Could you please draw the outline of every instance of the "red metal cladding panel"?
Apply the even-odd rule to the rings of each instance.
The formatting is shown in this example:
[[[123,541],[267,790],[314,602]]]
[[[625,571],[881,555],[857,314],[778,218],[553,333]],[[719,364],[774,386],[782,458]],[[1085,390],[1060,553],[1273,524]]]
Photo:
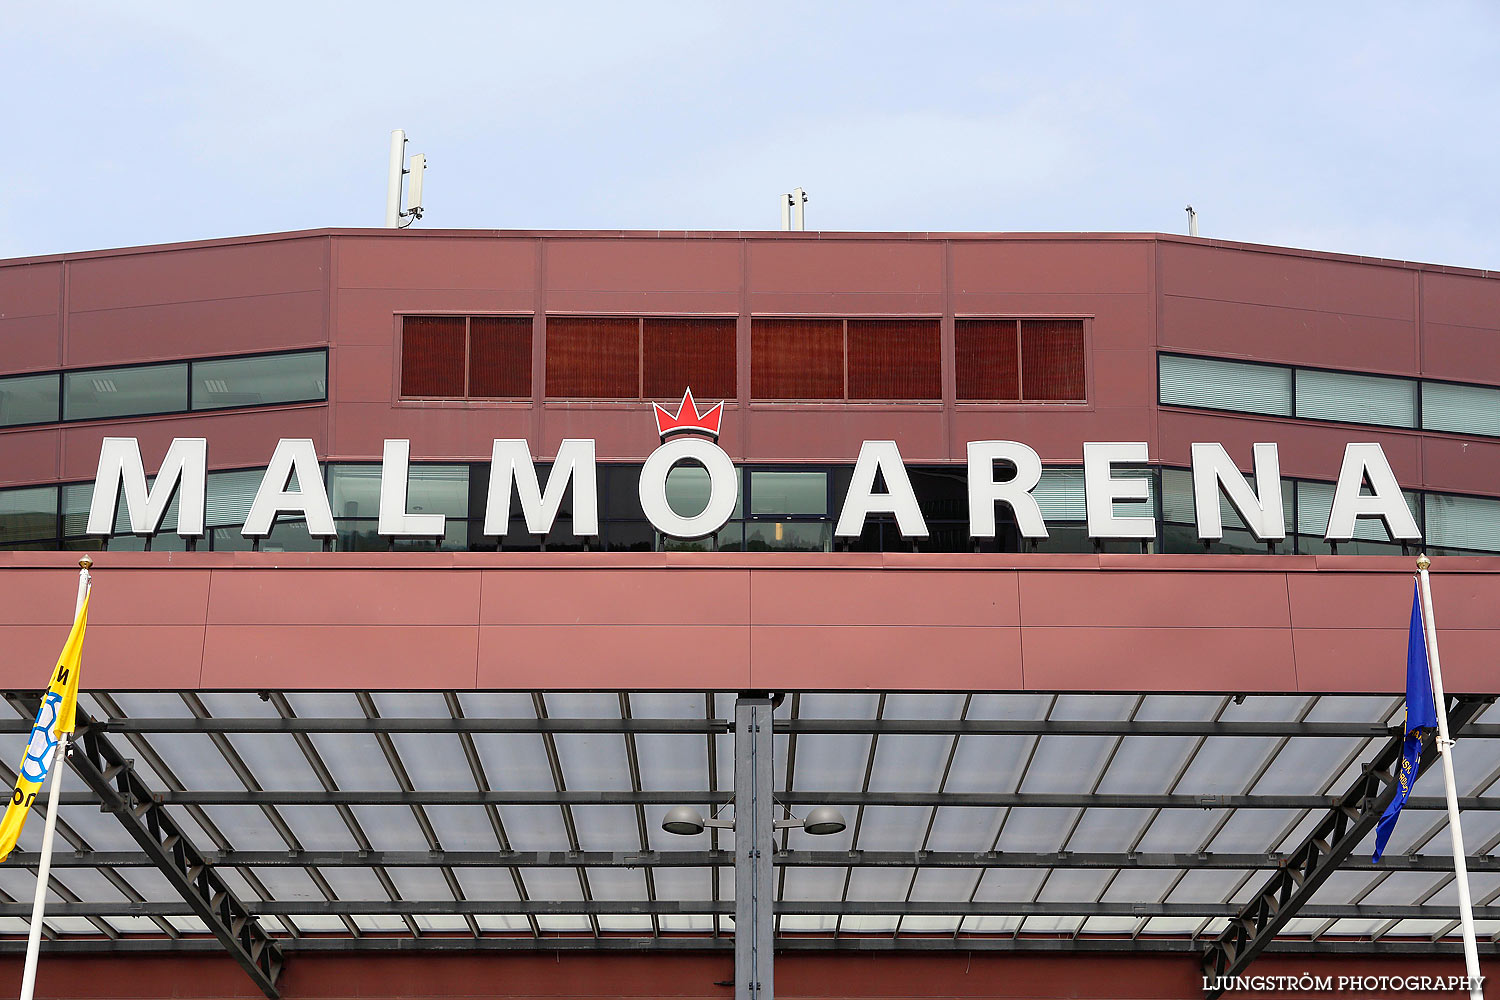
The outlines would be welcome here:
[[[841,399],[844,394],[843,363],[843,322],[835,319],[755,318],[752,323],[751,388],[754,399],[782,400]]]
[[[518,317],[471,317],[470,322],[469,347],[469,396],[481,398],[529,398],[531,394],[531,356],[533,319],[528,316]]]
[[[714,401],[735,398],[737,394],[736,373],[736,321],[732,318],[645,318],[643,329],[643,382],[645,398],[681,399],[684,389],[691,387],[699,398]]]
[[[463,317],[445,317],[408,316],[403,318],[401,384],[401,395],[411,397],[462,397],[464,393],[465,337],[465,321]]]
[[[1019,356],[1017,321],[996,319],[959,319],[955,325],[957,399],[961,401],[1016,401],[1020,399]]]
[[[608,317],[548,317],[546,324],[546,395],[551,398],[634,399],[639,397],[639,320],[632,318]]]
[[[848,378],[850,399],[873,400],[937,400],[941,399],[940,324],[937,319],[885,320],[850,319],[848,323]]]
[[[1082,320],[1023,320],[1020,324],[1023,397],[1028,400],[1079,401],[1085,399],[1085,368],[1083,324]]]

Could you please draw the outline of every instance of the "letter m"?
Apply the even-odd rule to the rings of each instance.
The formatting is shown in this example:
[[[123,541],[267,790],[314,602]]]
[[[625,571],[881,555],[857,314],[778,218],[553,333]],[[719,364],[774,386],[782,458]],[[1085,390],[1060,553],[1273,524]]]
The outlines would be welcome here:
[[[495,439],[493,443],[492,460],[484,526],[484,534],[498,537],[506,534],[510,519],[512,484],[521,507],[529,533],[547,535],[561,509],[564,495],[571,480],[573,493],[572,530],[578,536],[598,535],[596,470],[594,441],[589,439],[568,439],[561,442],[544,491],[540,485],[527,442],[520,439]]]
[[[90,535],[113,535],[115,508],[122,487],[130,531],[137,535],[151,535],[158,531],[174,491],[179,493],[177,531],[178,535],[199,537],[204,534],[206,477],[206,441],[202,438],[174,438],[149,489],[137,439],[106,437],[102,443],[86,531]]]

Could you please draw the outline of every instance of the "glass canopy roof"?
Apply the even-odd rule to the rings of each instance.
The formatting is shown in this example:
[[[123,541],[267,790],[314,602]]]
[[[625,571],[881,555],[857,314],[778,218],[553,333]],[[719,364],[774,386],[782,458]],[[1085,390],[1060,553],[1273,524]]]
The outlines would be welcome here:
[[[733,692],[276,692],[90,693],[80,702],[242,902],[284,947],[461,946],[461,940],[645,947],[708,947],[733,930],[733,833],[721,829],[686,838],[662,831],[665,810],[681,803],[724,818],[733,814]],[[776,707],[777,818],[833,804],[848,820],[837,836],[777,833],[778,930],[788,947],[889,946],[976,948],[992,942],[1065,941],[1072,947],[1199,950],[1262,885],[1402,722],[1402,700],[1393,697],[878,693],[792,693]],[[207,928],[114,816],[70,773],[65,788],[45,931],[58,948],[217,946]],[[1423,774],[1380,865],[1369,863],[1369,838],[1285,928],[1280,942],[1353,949],[1457,937],[1456,898],[1440,776]],[[1500,708],[1492,708],[1459,737],[1455,759],[1479,936],[1500,935]],[[0,949],[24,942],[43,823],[34,817],[0,876]],[[18,750],[29,722],[18,713],[7,727]]]

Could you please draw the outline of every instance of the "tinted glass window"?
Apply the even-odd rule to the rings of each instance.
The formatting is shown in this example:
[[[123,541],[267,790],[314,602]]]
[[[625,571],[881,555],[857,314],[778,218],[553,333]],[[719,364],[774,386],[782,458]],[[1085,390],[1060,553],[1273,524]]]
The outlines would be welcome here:
[[[827,475],[821,471],[751,471],[751,514],[825,515],[828,509],[827,496]]]
[[[1402,427],[1416,427],[1416,383],[1412,380],[1347,373],[1299,369],[1296,373],[1296,416],[1321,419]]]
[[[0,379],[0,426],[52,422],[58,420],[59,375],[54,374],[16,376]]]
[[[1292,370],[1287,368],[1163,354],[1159,356],[1159,400],[1164,404],[1221,409],[1284,416],[1292,416]]]
[[[324,400],[326,396],[326,365],[324,351],[312,351],[247,358],[192,362],[193,386],[193,408],[198,410]]]
[[[0,491],[0,547],[15,548],[17,543],[54,538],[57,532],[58,491],[56,487],[44,486]]]
[[[165,412],[179,412],[188,409],[188,367],[186,363],[171,364],[65,373],[64,418],[70,420]]]
[[[1431,382],[1424,382],[1422,388],[1422,426],[1426,429],[1493,436],[1500,436],[1500,389],[1488,387]]]

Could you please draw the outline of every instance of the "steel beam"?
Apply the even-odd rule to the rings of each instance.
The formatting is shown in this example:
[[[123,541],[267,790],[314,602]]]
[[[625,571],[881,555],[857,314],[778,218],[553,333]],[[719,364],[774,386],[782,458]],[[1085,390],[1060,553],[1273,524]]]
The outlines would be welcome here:
[[[1395,734],[1293,853],[1286,866],[1273,875],[1257,895],[1236,911],[1228,926],[1203,954],[1202,965],[1206,982],[1220,982],[1240,974],[1293,916],[1322,917],[1324,908],[1305,905],[1375,826],[1381,814],[1398,793],[1396,775],[1402,760],[1403,736]],[[1452,700],[1448,715],[1451,733],[1458,733],[1493,702],[1493,698],[1460,697]],[[1437,756],[1431,733],[1424,741],[1418,774],[1425,772]],[[1207,1000],[1213,1000],[1224,992],[1219,988],[1206,991]],[[1456,913],[1457,907],[1443,907]]]
[[[733,728],[726,720],[706,718],[431,718],[427,717],[333,718],[220,717],[200,719],[170,717],[113,718],[96,721],[107,732],[127,733],[579,733],[726,734]],[[970,720],[848,719],[795,718],[774,720],[776,734],[828,735],[832,734],[933,735],[1068,735],[1121,736],[1144,735],[1310,737],[1342,738],[1391,736],[1392,728],[1380,723],[1345,722],[1170,720]],[[1500,738],[1500,725],[1488,724],[1472,726],[1469,737]],[[21,720],[0,721],[0,732],[29,732]]]
[[[456,791],[421,789],[417,790],[166,790],[153,793],[157,803],[200,806],[231,805],[265,806],[310,805],[352,806],[363,805],[629,805],[728,804],[733,793],[691,789],[672,791],[599,791],[595,790],[525,791],[488,790]],[[788,805],[955,807],[1152,809],[1337,809],[1341,796],[1308,794],[1173,794],[896,792],[803,790],[779,793],[776,801]],[[1471,811],[1500,811],[1500,796],[1460,797],[1460,808]],[[1443,798],[1414,796],[1408,801],[1407,809],[1441,811],[1447,807]],[[64,805],[93,804],[94,798],[86,793],[63,793]]]
[[[659,937],[614,935],[595,938],[590,935],[507,936],[427,935],[420,938],[387,935],[358,937],[310,936],[283,942],[287,952],[451,953],[456,952],[571,952],[618,951],[641,952],[726,951],[733,947],[729,939],[702,934],[672,933]],[[1055,937],[965,936],[956,940],[949,935],[852,935],[845,933],[838,936],[804,935],[779,937],[775,944],[779,951],[1113,953],[1196,953],[1201,943],[1189,937],[1157,937],[1142,939],[1114,936]],[[1266,950],[1271,953],[1353,955],[1461,955],[1461,945],[1456,941],[1428,942],[1424,940],[1371,941],[1346,939],[1300,940],[1274,941]],[[138,937],[115,939],[65,937],[48,945],[49,951],[62,954],[156,954],[217,952],[217,942],[203,938],[155,939]],[[23,954],[25,941],[0,940],[0,954]],[[1500,956],[1500,943],[1480,941],[1480,953]]]
[[[277,981],[283,964],[282,950],[167,813],[158,798],[104,734],[93,727],[85,710],[77,709],[77,729],[69,763],[97,797],[103,811],[113,814],[185,901],[177,906],[181,914],[201,919],[221,945],[268,998],[278,998]],[[127,903],[125,913],[151,915],[153,903]],[[17,709],[28,709],[27,716],[36,714],[34,704],[17,704]]]
[[[735,854],[727,850],[685,851],[357,851],[288,850],[284,851],[203,851],[201,857],[214,866],[327,868],[346,867],[556,868],[561,867],[688,868],[733,866]],[[791,850],[772,853],[772,863],[782,867],[1022,868],[1255,870],[1284,868],[1292,855],[1285,853],[1000,852],[902,851],[829,851]],[[76,851],[53,854],[53,869],[154,867],[155,861],[143,852],[107,851]],[[1386,855],[1378,864],[1363,856],[1347,859],[1341,869],[1360,871],[1452,871],[1452,860],[1445,855]],[[1474,855],[1468,859],[1469,870],[1500,873],[1500,855]],[[20,867],[34,867],[39,857],[34,853],[16,852],[10,857]]]
[[[577,900],[391,899],[339,900],[304,899],[260,901],[247,905],[248,914],[271,916],[350,915],[661,915],[734,914],[737,901],[687,900]],[[909,901],[899,899],[882,901],[847,900],[783,901],[774,905],[776,914],[804,916],[888,916],[892,915],[1057,917],[1061,916],[1172,917],[1232,917],[1241,910],[1236,904],[1203,902],[1105,902],[1086,899],[1066,901]],[[1412,904],[1326,904],[1305,906],[1300,912],[1305,917],[1327,919],[1455,919],[1459,909],[1454,905]],[[190,902],[148,902],[51,902],[47,912],[60,917],[195,916],[199,913]],[[29,916],[30,903],[0,903],[0,917]],[[1500,920],[1500,905],[1474,908],[1475,920]],[[763,976],[765,956],[759,956]]]
[[[775,848],[774,826],[773,705],[770,695],[740,695],[735,704],[734,778],[735,794],[735,898],[733,906],[735,921],[735,1000],[774,1000],[775,881],[771,855]]]

